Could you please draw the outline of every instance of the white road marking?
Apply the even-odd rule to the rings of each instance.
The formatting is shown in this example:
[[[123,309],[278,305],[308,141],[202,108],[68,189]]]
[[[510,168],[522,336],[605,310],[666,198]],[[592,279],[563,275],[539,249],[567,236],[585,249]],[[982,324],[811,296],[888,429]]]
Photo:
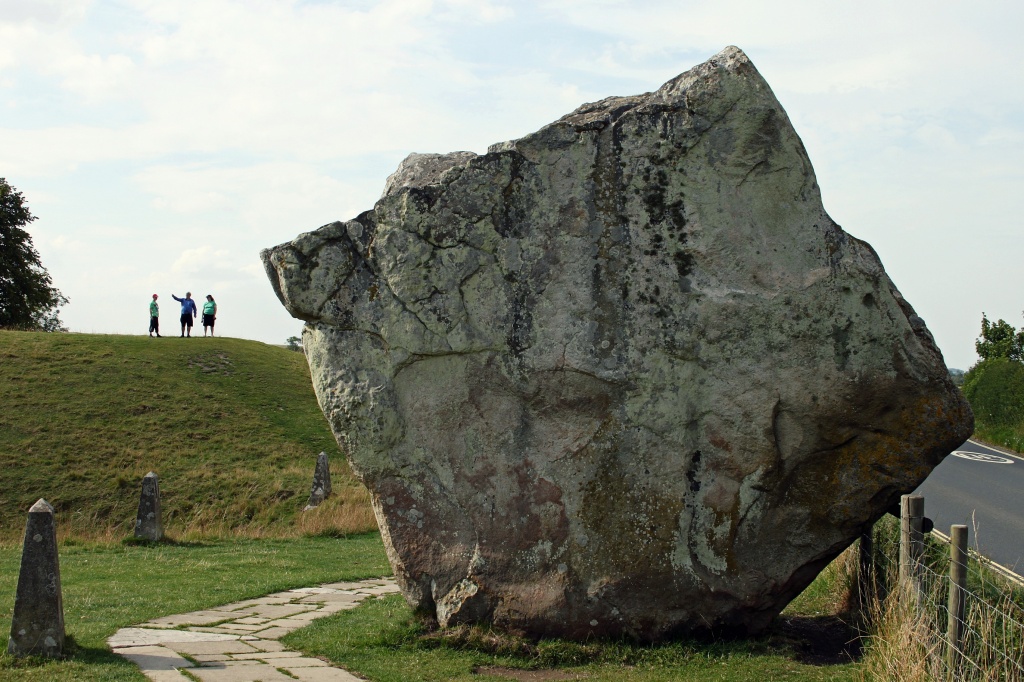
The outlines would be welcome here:
[[[967,441],[973,445],[997,451],[1006,456],[1023,461],[1024,461],[1024,457],[1020,455],[1005,449],[995,448],[992,446],[970,439]]]
[[[1007,457],[1000,456],[989,454],[966,451],[955,451],[950,454],[955,456],[970,460],[987,463],[1002,464],[1014,464],[1013,460]]]

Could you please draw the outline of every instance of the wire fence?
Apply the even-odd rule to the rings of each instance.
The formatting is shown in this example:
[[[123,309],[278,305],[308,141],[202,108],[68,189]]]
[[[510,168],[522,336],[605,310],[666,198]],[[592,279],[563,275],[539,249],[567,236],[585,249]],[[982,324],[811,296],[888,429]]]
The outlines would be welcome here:
[[[967,528],[963,527],[939,538],[921,533],[920,519],[909,519],[905,495],[901,522],[888,518],[878,523],[869,537],[862,541],[861,576],[861,611],[870,614],[869,637],[885,637],[884,628],[893,628],[893,612],[902,614],[901,626],[928,669],[923,679],[962,681],[1007,681],[1024,682],[1024,587],[1000,574],[986,558],[966,547]],[[907,651],[894,649],[893,655],[906,655]]]

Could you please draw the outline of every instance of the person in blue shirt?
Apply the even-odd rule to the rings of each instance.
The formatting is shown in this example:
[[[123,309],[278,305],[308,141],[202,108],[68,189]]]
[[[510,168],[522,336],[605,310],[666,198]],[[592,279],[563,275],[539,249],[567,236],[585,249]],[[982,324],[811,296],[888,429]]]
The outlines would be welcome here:
[[[181,325],[181,338],[186,337],[186,327],[187,329],[187,335],[190,339],[194,320],[197,315],[197,308],[194,301],[191,297],[191,292],[187,292],[184,299],[178,297],[172,294],[172,298],[181,303],[181,315],[180,319]]]

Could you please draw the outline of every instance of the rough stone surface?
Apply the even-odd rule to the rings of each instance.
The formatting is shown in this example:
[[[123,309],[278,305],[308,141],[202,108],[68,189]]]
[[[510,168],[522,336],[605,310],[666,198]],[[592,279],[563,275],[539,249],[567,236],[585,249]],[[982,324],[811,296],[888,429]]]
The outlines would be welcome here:
[[[134,534],[136,538],[157,542],[163,538],[163,531],[158,477],[156,473],[148,472],[143,479]]]
[[[312,509],[320,505],[332,493],[331,479],[329,467],[328,457],[325,452],[321,452],[317,458],[309,500],[304,510],[305,511]]]
[[[54,658],[62,657],[65,640],[65,633],[61,586],[53,507],[45,499],[39,499],[29,510],[10,635],[7,650],[9,654],[20,657],[33,655]]]
[[[493,146],[487,154],[415,155],[401,165],[374,208],[351,221],[332,223],[261,254],[275,290],[291,314],[306,321],[303,343],[320,404],[357,474],[369,488],[395,575],[408,601],[443,624],[483,621],[536,633],[578,637],[629,635],[648,640],[706,628],[759,631],[833,558],[971,433],[973,419],[924,323],[895,288],[870,245],[847,234],[826,214],[806,151],[769,87],[740,49],[729,48],[651,93],[590,103],[525,138]]]

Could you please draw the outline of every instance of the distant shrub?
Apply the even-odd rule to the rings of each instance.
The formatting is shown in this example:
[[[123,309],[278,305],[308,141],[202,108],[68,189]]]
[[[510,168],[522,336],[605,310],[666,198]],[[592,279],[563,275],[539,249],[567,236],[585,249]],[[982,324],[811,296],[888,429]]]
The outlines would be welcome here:
[[[963,388],[964,394],[970,403],[975,416],[977,435],[986,440],[1018,450],[1024,445],[1024,363],[1003,357],[980,361],[965,374]]]
[[[976,421],[992,426],[1017,426],[1024,420],[1024,364],[1002,357],[980,362],[965,374],[963,391],[974,409]]]

